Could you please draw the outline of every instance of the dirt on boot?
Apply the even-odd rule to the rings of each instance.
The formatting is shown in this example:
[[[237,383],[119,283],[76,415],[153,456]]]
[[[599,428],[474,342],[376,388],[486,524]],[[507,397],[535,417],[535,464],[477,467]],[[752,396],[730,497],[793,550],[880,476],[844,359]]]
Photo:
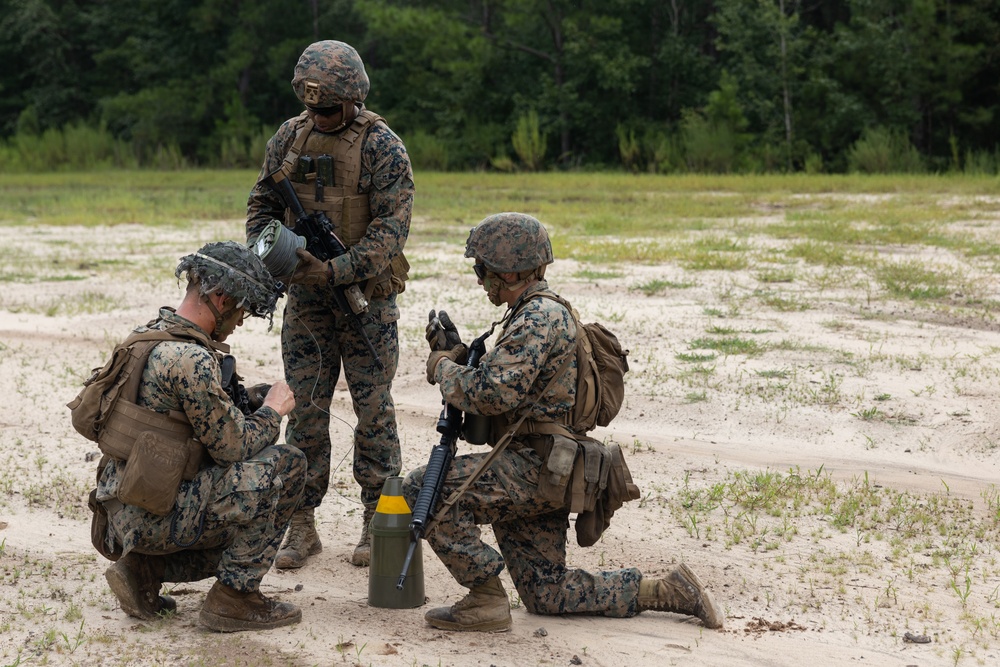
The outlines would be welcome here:
[[[283,542],[275,558],[274,566],[278,569],[294,569],[303,567],[309,557],[322,552],[322,544],[315,527],[314,509],[300,509],[293,513],[292,517]]]
[[[105,572],[105,577],[110,588],[118,600],[122,609],[127,615],[144,620],[155,620],[159,615],[176,611],[176,603],[170,596],[159,596],[164,570],[164,564],[161,557],[138,554],[130,552],[111,565]]]
[[[210,590],[203,605],[199,618],[202,625],[209,629],[220,632],[233,632],[249,630],[267,630],[301,622],[301,609],[290,603],[278,602],[263,595],[259,590],[251,592],[240,592],[217,581]]]
[[[639,611],[664,611],[694,616],[698,617],[706,627],[713,629],[722,628],[724,620],[724,615],[711,593],[706,589],[701,581],[687,565],[683,563],[665,578],[656,580],[643,577],[640,581],[638,600]]]
[[[370,563],[371,545],[370,525],[375,512],[375,506],[370,507],[366,506],[364,511],[362,531],[361,537],[352,554],[350,561],[353,565],[361,567],[368,567]]]
[[[491,632],[509,630],[512,625],[509,600],[501,582],[498,577],[493,577],[484,584],[471,588],[469,593],[461,600],[451,607],[443,607],[432,609],[425,614],[425,620],[433,627],[445,630]]]

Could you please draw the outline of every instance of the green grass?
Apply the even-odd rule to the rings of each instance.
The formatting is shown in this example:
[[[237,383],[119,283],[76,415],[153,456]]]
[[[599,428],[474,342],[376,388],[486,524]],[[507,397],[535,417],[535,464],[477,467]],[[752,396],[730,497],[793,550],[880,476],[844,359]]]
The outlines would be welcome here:
[[[872,253],[885,246],[935,246],[995,264],[1000,257],[1000,243],[952,228],[953,224],[975,225],[987,205],[968,200],[969,196],[997,194],[997,178],[964,176],[750,175],[635,175],[616,173],[562,173],[518,174],[417,172],[412,236],[462,246],[469,228],[491,212],[515,210],[533,214],[547,224],[556,256],[609,267],[586,267],[581,279],[617,278],[616,265],[624,263],[674,263],[690,271],[754,270],[762,284],[785,283],[798,279],[796,266],[773,268],[782,255],[793,262],[832,267],[854,266],[870,269]],[[74,226],[135,224],[189,228],[207,221],[234,221],[233,235],[239,237],[248,194],[258,175],[254,170],[131,171],[88,173],[0,174],[0,224]],[[876,271],[876,280],[894,297],[921,300],[943,299],[955,286],[950,283],[892,275],[884,266]],[[637,289],[650,295],[692,284],[651,281]],[[792,241],[785,251],[764,250],[759,240]],[[0,269],[0,282],[18,281],[19,272]],[[780,310],[801,309],[797,303],[775,300],[770,304]],[[783,219],[774,221],[773,210],[782,210]],[[64,279],[77,279],[71,271]]]
[[[629,289],[635,291],[639,291],[648,296],[654,296],[665,292],[669,289],[686,289],[696,286],[695,282],[681,282],[658,279],[654,279],[637,285]]]
[[[751,339],[747,339],[736,336],[728,336],[720,338],[699,338],[692,340],[688,343],[689,349],[695,350],[702,349],[715,350],[725,355],[745,354],[752,356],[761,354],[765,351],[766,345]]]

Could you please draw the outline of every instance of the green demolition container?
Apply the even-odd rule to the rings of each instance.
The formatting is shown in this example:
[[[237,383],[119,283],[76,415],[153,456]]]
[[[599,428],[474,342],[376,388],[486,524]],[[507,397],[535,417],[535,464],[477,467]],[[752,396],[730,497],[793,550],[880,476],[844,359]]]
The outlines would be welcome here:
[[[417,544],[402,590],[396,589],[410,541],[409,523],[412,517],[411,510],[402,495],[402,477],[395,476],[386,480],[370,526],[371,544],[368,603],[372,607],[399,609],[419,607],[424,604],[425,596],[421,543]]]

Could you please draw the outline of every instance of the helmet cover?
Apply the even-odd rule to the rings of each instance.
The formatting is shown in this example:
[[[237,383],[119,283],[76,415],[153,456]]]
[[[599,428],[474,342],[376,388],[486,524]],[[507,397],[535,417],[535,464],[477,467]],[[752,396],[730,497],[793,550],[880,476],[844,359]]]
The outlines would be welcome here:
[[[495,273],[511,272],[518,273],[538,268],[552,263],[554,259],[550,239],[543,225],[535,218],[527,214],[511,212],[505,212],[488,216],[471,230],[466,245],[465,257],[480,259],[489,270]]]
[[[176,278],[186,272],[189,280],[198,281],[200,294],[205,295],[219,290],[237,302],[236,306],[247,310],[251,315],[272,320],[277,300],[280,295],[280,288],[258,256],[244,244],[234,241],[207,243],[195,253],[182,257],[175,271]]]
[[[295,67],[291,84],[299,100],[310,108],[329,108],[349,102],[361,102],[366,98],[369,91],[370,83],[361,57],[353,47],[345,43],[333,40],[324,40],[312,44],[303,51]]]

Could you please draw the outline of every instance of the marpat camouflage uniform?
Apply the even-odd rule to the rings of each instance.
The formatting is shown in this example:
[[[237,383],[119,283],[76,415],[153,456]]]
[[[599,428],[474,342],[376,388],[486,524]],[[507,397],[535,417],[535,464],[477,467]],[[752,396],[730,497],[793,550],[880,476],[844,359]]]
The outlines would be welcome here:
[[[548,436],[515,436],[507,447],[459,499],[454,509],[425,538],[458,582],[469,588],[483,584],[503,570],[505,563],[527,611],[540,614],[587,613],[618,617],[633,616],[639,612],[637,598],[641,573],[635,568],[593,573],[566,567],[566,544],[570,510],[564,504],[543,500],[536,491],[543,460],[530,445],[528,438]],[[446,402],[475,414],[511,416],[527,409],[529,419],[542,422],[556,422],[573,408],[576,386],[576,360],[543,396],[542,392],[568,356],[575,355],[576,326],[568,310],[549,298],[531,298],[550,290],[543,279],[524,292],[522,303],[505,327],[495,347],[484,356],[478,368],[468,368],[444,359],[436,366],[435,379]],[[462,485],[486,453],[456,456],[440,497],[445,498]],[[424,475],[423,466],[408,474],[404,484],[404,496],[412,508]],[[480,525],[491,524],[501,553],[482,541]]]
[[[386,478],[400,474],[401,456],[391,386],[399,360],[396,293],[370,299],[369,312],[363,316],[364,328],[385,368],[380,370],[347,319],[338,312],[332,295],[327,286],[291,285],[282,324],[282,351],[286,380],[295,394],[296,404],[286,428],[286,441],[304,451],[309,462],[302,509],[319,507],[329,487],[331,449],[329,408],[342,367],[358,422],[354,431],[353,475],[361,488],[361,501],[373,509]],[[359,192],[368,195],[371,220],[365,234],[347,253],[332,260],[333,285],[360,283],[384,273],[392,260],[401,253],[409,233],[414,188],[409,158],[401,141],[383,122],[372,124],[363,142]],[[250,194],[246,227],[248,240],[254,240],[272,219],[284,220],[286,212],[280,197],[258,182]],[[285,121],[268,143],[260,178],[277,171],[292,145],[300,117]]]
[[[162,517],[128,504],[109,517],[108,540],[116,540],[128,552],[165,556],[165,581],[178,582],[193,581],[215,576],[225,585],[242,592],[255,591],[272,564],[286,526],[301,497],[306,463],[304,455],[293,446],[275,444],[279,434],[280,416],[266,406],[245,417],[221,387],[221,367],[213,352],[195,343],[167,341],[154,346],[142,375],[137,404],[159,412],[183,411],[213,462],[189,481],[181,481],[173,511]],[[98,483],[98,501],[115,500],[125,463],[111,458]],[[139,327],[136,331],[195,325],[167,309],[161,309],[159,319],[147,327]]]

